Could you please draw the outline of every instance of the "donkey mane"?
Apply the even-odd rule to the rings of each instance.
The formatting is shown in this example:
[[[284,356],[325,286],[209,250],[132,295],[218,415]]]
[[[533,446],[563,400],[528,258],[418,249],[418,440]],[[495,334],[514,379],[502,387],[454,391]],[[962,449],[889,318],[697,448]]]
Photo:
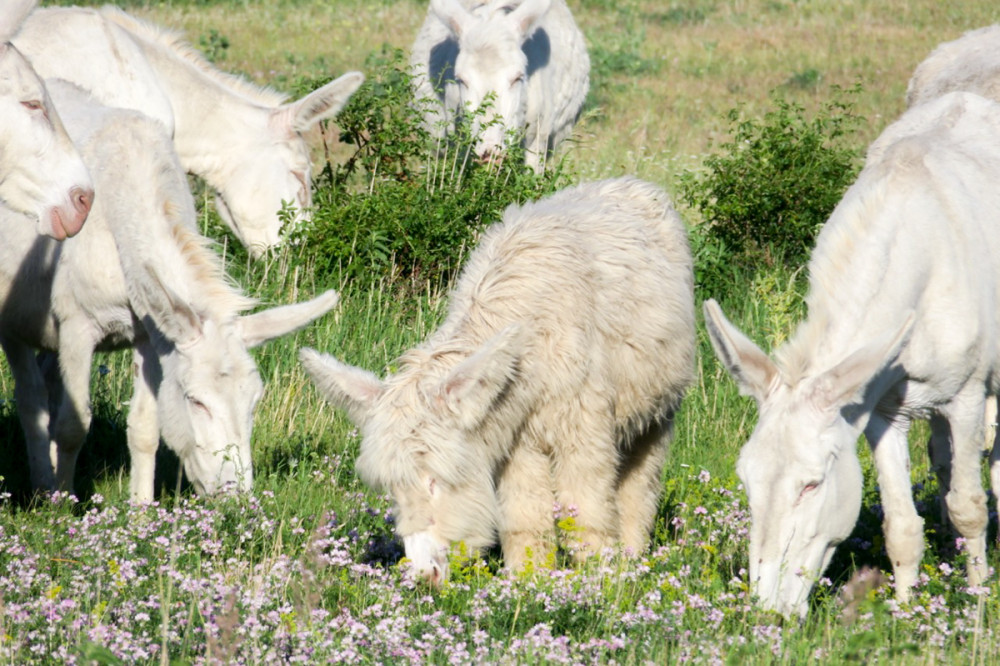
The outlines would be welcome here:
[[[165,211],[171,221],[171,235],[195,283],[199,285],[198,299],[205,310],[215,316],[230,318],[237,316],[241,312],[251,309],[257,305],[256,300],[243,294],[230,276],[225,272],[220,259],[212,248],[213,242],[190,229],[187,224],[174,216],[175,210]],[[168,208],[176,208],[171,204],[167,204]]]
[[[817,356],[817,349],[822,348],[824,339],[841,320],[837,313],[864,311],[865,304],[876,296],[880,280],[873,279],[862,282],[852,278],[853,273],[843,268],[849,265],[864,265],[868,274],[885,270],[882,263],[869,255],[876,243],[871,243],[871,239],[892,232],[892,226],[883,217],[870,213],[884,207],[883,201],[889,189],[883,167],[866,169],[857,182],[868,181],[864,187],[852,186],[823,227],[809,260],[809,289],[806,298],[809,316],[800,323],[792,337],[773,354],[786,382],[793,386],[809,373],[828,369],[814,365],[831,361]],[[904,148],[891,160],[910,169],[920,168],[915,164],[909,163],[910,151]],[[906,187],[905,183],[894,183],[891,187]],[[873,228],[873,222],[877,222],[881,228]],[[899,173],[889,176],[894,179]]]
[[[215,67],[198,51],[187,42],[179,31],[170,30],[127,14],[119,8],[108,5],[99,9],[102,15],[138,37],[147,41],[153,42],[167,49],[205,76],[221,86],[253,102],[269,107],[276,107],[288,100],[287,95],[270,88],[257,85],[240,76],[222,71]]]

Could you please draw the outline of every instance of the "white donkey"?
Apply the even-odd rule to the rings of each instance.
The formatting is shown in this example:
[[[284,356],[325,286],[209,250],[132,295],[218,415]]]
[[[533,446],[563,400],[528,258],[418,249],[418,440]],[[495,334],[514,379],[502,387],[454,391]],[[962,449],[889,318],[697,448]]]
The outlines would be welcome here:
[[[973,92],[1000,103],[1000,25],[993,25],[967,32],[959,38],[939,45],[915,70],[908,84],[907,103],[912,106],[934,99],[950,91],[962,91]],[[988,400],[985,419],[987,427],[986,449],[992,449],[990,456],[990,475],[998,512],[1000,509],[1000,441],[995,437],[997,424],[997,399],[992,397]],[[946,492],[950,482],[947,465],[951,451],[932,436],[928,448],[938,476],[942,492]]]
[[[293,103],[284,103],[284,96],[215,69],[177,35],[136,19],[110,6],[99,10],[75,8],[39,9],[28,19],[15,41],[44,78],[60,78],[77,83],[107,105],[139,110],[162,121],[172,133],[175,147],[184,168],[204,178],[219,194],[215,200],[221,217],[255,257],[279,243],[282,223],[279,213],[284,201],[296,207],[296,219],[303,219],[311,205],[311,168],[308,148],[302,133],[321,120],[333,117],[365,79],[360,72],[350,72]]]
[[[92,204],[93,188],[90,176],[51,103],[42,81],[22,54],[9,42],[35,4],[35,0],[1,0],[0,5],[0,202],[37,220],[38,232],[61,240],[80,231]]]
[[[0,224],[0,338],[14,374],[18,410],[25,432],[34,487],[72,490],[75,461],[90,424],[89,388],[93,351],[134,346],[134,390],[128,417],[128,441],[131,457],[131,497],[137,501],[152,501],[155,455],[160,435],[179,457],[197,492],[211,493],[229,486],[248,491],[252,484],[251,439],[253,411],[264,390],[248,348],[297,329],[332,308],[338,297],[333,291],[307,302],[240,317],[239,313],[254,303],[229,285],[219,259],[195,229],[196,213],[185,175],[162,124],[137,112],[101,107],[72,85],[52,80],[48,83],[67,127],[97,180],[97,196],[90,220],[78,236],[60,244],[34,237],[15,224]],[[59,371],[43,378],[32,349],[58,351]],[[4,210],[5,223],[18,215]]]
[[[907,432],[912,419],[929,418],[934,438],[949,451],[950,485],[945,499],[949,518],[968,545],[970,585],[986,578],[986,497],[980,481],[980,453],[985,435],[983,418],[986,395],[997,393],[1000,367],[1000,188],[1000,106],[971,93],[953,93],[909,110],[872,145],[865,168],[820,233],[810,264],[809,314],[792,339],[777,351],[774,361],[727,321],[713,300],[705,303],[706,323],[715,352],[743,390],[758,401],[760,421],[738,460],[737,470],[746,488],[752,517],[749,566],[753,590],[764,607],[805,615],[809,590],[826,567],[837,544],[851,534],[861,506],[862,478],[855,445],[863,431],[874,453],[882,498],[886,547],[894,569],[897,598],[908,600],[923,552],[923,524],[911,496]]]
[[[385,380],[306,348],[299,357],[326,399],[344,408],[364,433],[357,470],[371,486],[391,491],[395,501],[396,529],[416,570],[435,584],[447,579],[448,545],[462,541],[473,551],[500,541],[507,566],[516,569],[529,560],[542,561],[555,545],[553,503],[578,511],[571,546],[579,557],[620,542],[636,553],[646,547],[662,490],[661,475],[676,409],[692,377],[695,348],[691,259],[684,226],[661,189],[636,179],[624,178],[576,186],[535,203],[507,208],[502,222],[488,229],[459,278],[445,322],[425,343],[403,355],[398,372]]]
[[[962,91],[973,92],[1000,103],[1000,25],[993,25],[965,33],[961,38],[940,44],[915,70],[908,84],[907,102],[910,107],[931,100],[951,91]]]
[[[455,115],[465,108],[475,110],[491,97],[492,105],[484,117],[475,119],[472,129],[480,135],[475,151],[480,158],[492,159],[502,150],[508,131],[523,132],[527,164],[537,172],[542,170],[547,156],[569,135],[578,118],[589,87],[589,61],[585,41],[564,0],[525,0],[519,3],[508,0],[431,0],[429,11],[410,52],[417,100],[438,100],[427,111],[425,123],[434,136],[442,136],[453,123]]]

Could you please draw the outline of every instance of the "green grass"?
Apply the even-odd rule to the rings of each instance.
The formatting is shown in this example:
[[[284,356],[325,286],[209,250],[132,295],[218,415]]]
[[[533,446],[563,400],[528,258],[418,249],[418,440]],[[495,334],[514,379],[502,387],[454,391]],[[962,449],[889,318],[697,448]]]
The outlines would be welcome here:
[[[664,494],[650,552],[637,561],[614,558],[573,571],[558,559],[556,570],[508,579],[495,550],[480,560],[456,560],[451,585],[434,593],[407,578],[387,515],[392,502],[362,485],[352,470],[359,443],[355,426],[320,399],[297,363],[298,348],[311,346],[383,375],[399,354],[431,332],[445,311],[448,283],[399,278],[392,264],[362,286],[323,269],[308,246],[287,247],[255,264],[222,231],[201,190],[204,229],[219,239],[233,277],[265,304],[287,303],[336,287],[343,297],[339,308],[305,330],[254,351],[267,390],[255,416],[254,498],[202,500],[178,485],[177,458],[163,450],[157,460],[158,507],[129,508],[125,432],[131,361],[126,353],[103,355],[95,365],[94,425],[78,471],[81,500],[32,500],[9,370],[0,364],[0,489],[9,494],[0,507],[0,663],[63,663],[72,659],[106,663],[285,663],[296,654],[312,661],[402,662],[619,663],[994,663],[1000,656],[1000,585],[994,577],[987,598],[966,593],[953,541],[939,523],[936,487],[924,450],[926,427],[913,429],[912,476],[928,532],[922,579],[913,604],[899,608],[885,587],[862,595],[854,623],[845,623],[838,592],[862,564],[889,570],[881,540],[879,502],[870,456],[862,442],[859,449],[866,475],[865,504],[855,534],[839,551],[802,624],[754,609],[746,592],[746,504],[734,473],[735,458],[754,427],[756,411],[716,362],[703,329],[699,326],[697,378],[683,404],[663,478]],[[594,62],[593,91],[575,142],[566,152],[565,172],[574,180],[635,173],[675,191],[679,173],[701,166],[707,153],[726,140],[726,112],[740,103],[748,117],[765,112],[772,89],[813,111],[828,99],[831,85],[862,85],[855,112],[868,120],[856,138],[858,151],[900,113],[908,74],[936,43],[1000,18],[995,2],[849,2],[582,0],[569,3],[588,37]],[[210,50],[217,64],[286,90],[359,67],[384,44],[406,48],[424,15],[424,1],[177,1],[126,4],[135,13],[185,30],[191,42]],[[732,293],[698,294],[718,297],[730,318],[767,350],[782,342],[803,314],[801,274],[779,267],[750,276]],[[349,154],[330,127],[312,137],[337,159]]]

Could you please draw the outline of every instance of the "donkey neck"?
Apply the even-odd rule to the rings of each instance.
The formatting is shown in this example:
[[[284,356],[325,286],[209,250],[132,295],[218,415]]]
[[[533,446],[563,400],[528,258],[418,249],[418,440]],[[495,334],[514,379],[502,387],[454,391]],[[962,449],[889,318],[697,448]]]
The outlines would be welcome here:
[[[284,96],[274,91],[262,88],[215,69],[188,47],[163,40],[151,39],[144,35],[134,35],[157,73],[171,103],[175,124],[174,146],[185,169],[203,176],[211,182],[213,173],[220,168],[218,158],[214,156],[220,144],[224,145],[245,142],[247,133],[265,129],[271,113],[283,100]]]

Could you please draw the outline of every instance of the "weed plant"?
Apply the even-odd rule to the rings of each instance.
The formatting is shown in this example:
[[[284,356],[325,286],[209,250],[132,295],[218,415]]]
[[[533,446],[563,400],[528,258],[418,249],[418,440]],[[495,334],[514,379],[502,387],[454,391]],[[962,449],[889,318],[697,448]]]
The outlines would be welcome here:
[[[773,107],[760,118],[746,116],[738,106],[728,111],[731,138],[719,146],[719,150],[705,158],[702,171],[688,171],[680,177],[680,199],[700,214],[704,225],[695,232],[694,251],[699,263],[698,281],[702,288],[719,288],[731,281],[734,270],[802,266],[818,232],[859,170],[859,153],[850,136],[863,120],[853,110],[851,97],[859,93],[859,87],[844,91],[837,90],[813,117],[808,117],[803,107],[779,96],[778,90],[772,94]]]

